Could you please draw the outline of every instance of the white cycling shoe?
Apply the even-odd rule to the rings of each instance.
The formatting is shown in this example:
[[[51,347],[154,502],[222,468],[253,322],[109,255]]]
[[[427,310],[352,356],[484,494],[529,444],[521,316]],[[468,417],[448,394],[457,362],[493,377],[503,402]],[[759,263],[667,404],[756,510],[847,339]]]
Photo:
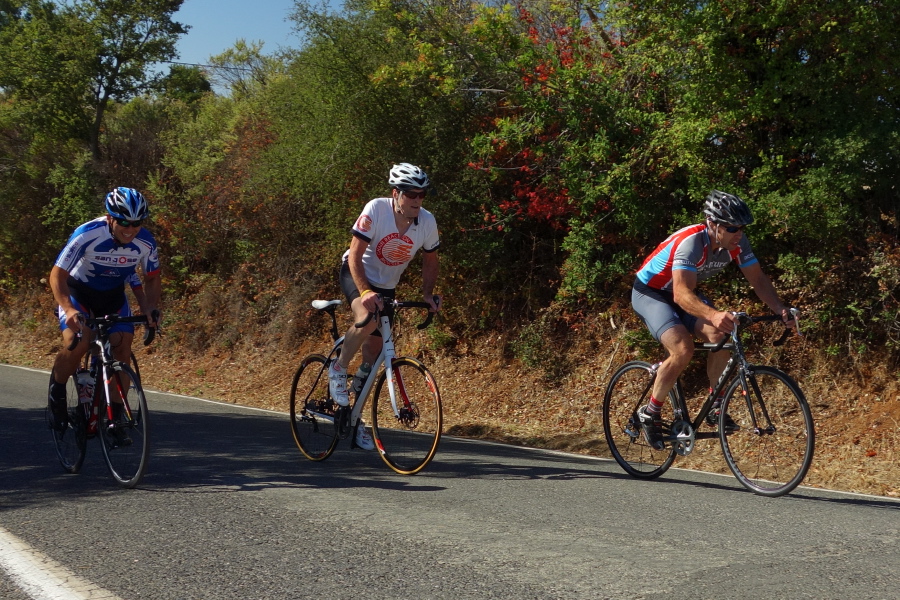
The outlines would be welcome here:
[[[333,400],[339,405],[343,407],[349,406],[349,395],[347,387],[347,370],[341,367],[336,359],[330,365],[328,373],[330,394]]]
[[[370,451],[375,449],[375,444],[364,423],[360,420],[358,424],[355,439],[356,446],[364,450]]]

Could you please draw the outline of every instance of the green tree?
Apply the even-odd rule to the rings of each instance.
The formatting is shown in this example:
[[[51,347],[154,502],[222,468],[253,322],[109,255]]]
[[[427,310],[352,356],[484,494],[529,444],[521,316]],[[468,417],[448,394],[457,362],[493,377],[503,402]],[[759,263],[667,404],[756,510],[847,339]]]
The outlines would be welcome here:
[[[51,135],[58,139],[79,138],[86,143],[95,159],[100,159],[100,135],[104,116],[112,101],[123,101],[152,88],[155,76],[148,70],[154,63],[174,58],[176,37],[187,32],[187,28],[171,19],[184,0],[83,0],[63,4],[26,0],[19,7],[2,14],[10,22],[0,37],[0,84],[27,122],[35,126],[35,135]]]

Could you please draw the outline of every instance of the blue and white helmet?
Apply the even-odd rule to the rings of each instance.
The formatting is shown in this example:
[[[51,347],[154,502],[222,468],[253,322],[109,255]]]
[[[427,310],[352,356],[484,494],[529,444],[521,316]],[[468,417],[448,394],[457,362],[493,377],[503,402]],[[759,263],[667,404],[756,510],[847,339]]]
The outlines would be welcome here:
[[[431,184],[428,175],[420,168],[409,163],[400,163],[394,165],[391,169],[389,175],[389,185],[394,188],[404,191],[415,189],[420,189],[424,190],[430,187]]]
[[[106,195],[105,204],[108,214],[116,218],[131,221],[143,220],[149,217],[149,210],[147,201],[141,193],[135,189],[124,187],[118,187]]]

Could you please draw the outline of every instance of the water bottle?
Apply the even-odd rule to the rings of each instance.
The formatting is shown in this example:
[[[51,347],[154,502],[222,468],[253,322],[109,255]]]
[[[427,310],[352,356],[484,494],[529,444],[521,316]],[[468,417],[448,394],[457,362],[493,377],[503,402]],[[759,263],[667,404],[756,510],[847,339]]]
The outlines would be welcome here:
[[[352,383],[352,389],[357,396],[359,395],[362,390],[363,386],[369,375],[372,367],[369,363],[363,362],[358,369],[353,378]]]
[[[89,371],[85,369],[79,369],[76,374],[76,385],[78,392],[79,402],[83,404],[92,402],[93,398],[95,382]]]

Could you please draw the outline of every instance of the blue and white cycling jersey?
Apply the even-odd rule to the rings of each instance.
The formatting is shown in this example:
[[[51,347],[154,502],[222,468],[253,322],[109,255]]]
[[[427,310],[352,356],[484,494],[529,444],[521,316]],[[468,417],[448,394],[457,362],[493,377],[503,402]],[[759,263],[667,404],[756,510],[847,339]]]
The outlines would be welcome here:
[[[99,292],[123,289],[125,282],[132,283],[138,266],[145,276],[156,274],[160,269],[157,247],[154,236],[147,230],[142,227],[132,241],[125,244],[118,243],[113,237],[105,215],[77,227],[55,261],[56,266],[68,272],[70,277],[77,283]]]

